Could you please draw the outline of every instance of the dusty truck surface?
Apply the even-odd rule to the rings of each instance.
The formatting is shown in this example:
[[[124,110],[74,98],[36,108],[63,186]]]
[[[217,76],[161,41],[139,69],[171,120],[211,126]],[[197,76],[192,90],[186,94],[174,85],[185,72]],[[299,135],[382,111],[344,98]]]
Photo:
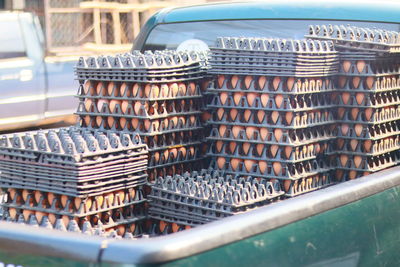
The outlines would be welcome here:
[[[73,70],[77,57],[59,57],[46,55],[44,38],[41,26],[37,17],[29,13],[0,11],[0,28],[2,45],[0,49],[0,88],[1,92],[0,101],[0,126],[1,130],[58,122],[69,118],[71,120],[77,104],[77,100],[73,97],[76,92]]]
[[[29,266],[154,266],[244,266],[248,265],[261,266],[398,266],[400,262],[398,250],[400,243],[399,211],[400,167],[393,167],[388,169],[291,198],[244,213],[169,235],[131,240],[107,239],[4,222],[0,222],[0,261]],[[307,34],[308,25],[321,24],[346,25],[383,29],[400,32],[400,5],[395,2],[359,2],[353,3],[349,1],[319,2],[298,1],[287,4],[276,1],[262,2],[214,4],[163,10],[149,19],[133,46],[133,50],[192,49],[203,49],[214,45],[217,37],[224,36],[302,38]]]

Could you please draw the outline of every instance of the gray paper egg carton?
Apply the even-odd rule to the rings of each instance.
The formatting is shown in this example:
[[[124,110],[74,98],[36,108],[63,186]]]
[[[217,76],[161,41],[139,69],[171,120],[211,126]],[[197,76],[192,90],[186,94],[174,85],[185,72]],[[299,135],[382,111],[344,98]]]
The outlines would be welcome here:
[[[372,110],[372,114],[369,120],[365,116],[365,109],[359,109],[358,113],[354,119],[349,108],[345,110],[341,116],[337,115],[337,122],[342,123],[352,123],[374,125],[400,120],[400,105],[395,105],[395,106],[379,108],[375,108]]]
[[[266,75],[308,77],[317,76],[325,76],[334,75],[338,69],[338,58],[337,53],[333,48],[332,43],[307,40],[288,40],[280,39],[250,38],[222,37],[217,39],[216,47],[211,47],[211,56],[209,60],[210,68],[209,73],[218,74]],[[277,59],[278,55],[282,58]],[[243,57],[237,57],[238,55]]]
[[[309,33],[305,36],[308,38],[322,40],[330,40],[334,41],[335,47],[352,50],[363,51],[369,51],[391,53],[400,53],[400,33],[398,32],[379,29],[364,28],[352,26],[336,25],[309,25]]]
[[[345,100],[344,98],[344,94],[338,94],[335,102],[336,106],[342,107],[349,108],[355,107],[360,109],[369,108],[381,108],[391,106],[395,106],[400,105],[400,90],[393,90],[395,91],[379,92],[363,92],[363,97],[361,101],[357,99],[357,92],[348,91],[349,98]]]
[[[299,146],[306,145],[318,142],[325,142],[333,139],[334,137],[332,130],[330,129],[330,125],[326,126],[314,127],[297,130],[291,130],[283,129],[281,138],[279,139],[276,138],[273,132],[268,132],[267,137],[264,139],[261,138],[260,130],[255,130],[254,134],[249,138],[246,133],[245,130],[241,130],[236,137],[234,136],[231,128],[227,127],[226,131],[222,137],[217,129],[219,128],[214,127],[211,129],[210,136],[206,138],[209,140],[216,141],[220,140],[226,142],[234,142],[258,144],[282,145],[295,147]]]
[[[169,51],[148,52],[142,53],[138,51],[131,53],[123,54],[115,56],[104,56],[84,58],[80,58],[76,66],[76,73],[78,80],[84,80],[89,79],[107,81],[144,82],[154,83],[153,82],[177,81],[202,78],[205,74],[207,57],[206,53],[198,52],[185,52]]]
[[[396,135],[391,137],[387,137],[384,139],[375,140],[362,140],[347,138],[342,138],[342,145],[336,142],[335,146],[332,141],[331,145],[334,147],[328,151],[335,151],[334,154],[338,153],[339,150],[339,154],[355,155],[366,156],[378,156],[382,154],[389,153],[400,149],[400,135]],[[365,141],[367,141],[368,146],[365,145]]]
[[[155,184],[153,185],[151,194],[148,196],[150,200],[150,206],[149,215],[159,216],[163,214],[175,217],[180,217],[187,220],[191,220],[195,219],[199,222],[204,223],[222,217],[230,216],[267,203],[280,197],[283,193],[279,187],[279,183],[263,182],[259,182],[255,179],[233,179],[229,176],[225,177],[218,177],[219,173],[217,172],[212,173],[203,171],[200,175],[197,172],[187,173],[183,176],[175,175],[174,177],[158,178]]]
[[[101,222],[101,219],[96,225],[87,220],[84,221],[81,226],[72,218],[66,226],[61,217],[58,217],[54,225],[49,221],[48,216],[44,216],[41,222],[39,224],[36,218],[32,213],[26,221],[22,213],[18,214],[16,219],[12,219],[9,214],[8,208],[5,208],[4,213],[2,220],[10,222],[14,222],[18,223],[25,224],[37,227],[41,227],[49,229],[53,229],[63,231],[81,233],[92,236],[97,236],[113,238],[119,238],[115,230],[107,230],[115,227],[122,225],[128,226],[132,224],[140,224],[148,217],[143,210],[139,213],[135,214],[131,214],[127,216],[121,216],[115,220],[110,217],[109,221],[105,223]],[[124,238],[130,239],[134,237],[140,237],[144,232],[141,227],[135,226],[135,233],[125,232]],[[137,206],[132,206],[129,208],[133,209]]]
[[[375,156],[361,155],[356,155],[345,153],[337,153],[339,154],[336,158],[336,165],[338,169],[347,170],[362,171],[375,172],[394,166],[398,165],[400,162],[400,150],[398,149],[393,151],[381,154]],[[347,160],[343,165],[339,157],[344,155],[347,156]],[[359,157],[361,161],[356,163],[354,159],[355,157]]]

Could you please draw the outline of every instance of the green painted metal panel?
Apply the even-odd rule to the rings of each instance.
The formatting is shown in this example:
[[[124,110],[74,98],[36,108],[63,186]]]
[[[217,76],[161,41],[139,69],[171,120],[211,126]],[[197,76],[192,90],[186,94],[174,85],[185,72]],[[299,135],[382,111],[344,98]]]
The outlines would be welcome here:
[[[400,186],[375,195],[341,207],[308,218],[262,234],[200,254],[190,257],[160,265],[163,266],[297,266],[400,266],[400,255],[399,251],[400,245]]]

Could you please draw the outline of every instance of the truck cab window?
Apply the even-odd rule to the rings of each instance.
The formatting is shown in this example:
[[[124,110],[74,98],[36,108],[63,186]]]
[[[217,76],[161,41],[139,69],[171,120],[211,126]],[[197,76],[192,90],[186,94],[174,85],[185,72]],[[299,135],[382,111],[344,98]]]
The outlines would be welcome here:
[[[19,57],[25,57],[27,56],[23,38],[20,25],[18,20],[0,20],[0,59],[14,58]]]

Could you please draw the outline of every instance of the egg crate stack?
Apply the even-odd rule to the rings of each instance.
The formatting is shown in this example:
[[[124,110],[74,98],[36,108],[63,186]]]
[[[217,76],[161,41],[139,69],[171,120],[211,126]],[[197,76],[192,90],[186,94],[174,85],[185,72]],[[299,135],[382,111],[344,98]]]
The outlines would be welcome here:
[[[194,171],[190,173],[186,173],[181,176],[179,175],[163,177],[159,177],[153,186],[151,194],[148,197],[150,201],[149,206],[149,217],[161,221],[160,226],[160,232],[176,231],[187,226],[195,226],[247,211],[279,199],[284,193],[280,188],[279,182],[268,182],[264,180],[259,181],[251,177],[236,179],[229,175],[221,177],[219,172],[211,169],[198,172]]]
[[[114,57],[81,58],[75,70],[80,84],[79,96],[80,102],[77,113],[80,117],[82,126],[92,128],[109,129],[137,133],[148,146],[149,152],[149,164],[148,168],[149,180],[153,181],[158,176],[187,170],[201,163],[202,156],[201,149],[204,134],[201,116],[204,109],[204,101],[202,97],[200,79],[205,76],[205,54],[193,52],[158,51],[154,53],[148,52],[143,54],[137,51],[133,53]]]
[[[400,159],[399,146],[400,135],[398,129],[400,121],[400,58],[398,54],[400,45],[398,41],[398,33],[374,29],[323,25],[321,26],[310,26],[310,37],[323,36],[335,42],[335,47],[339,50],[341,62],[337,82],[337,93],[335,97],[335,102],[338,107],[335,113],[338,124],[336,143],[332,150],[335,151],[331,157],[337,161],[336,179],[340,181],[357,178],[398,164]]]
[[[208,139],[211,143],[209,153],[213,159],[212,166],[232,175],[243,176],[250,175],[257,178],[274,179],[280,180],[287,196],[293,196],[321,188],[332,183],[330,176],[333,167],[326,156],[329,148],[328,144],[333,138],[334,124],[332,94],[335,90],[332,75],[337,68],[338,57],[336,53],[327,42],[327,50],[320,49],[318,53],[311,49],[309,53],[303,52],[311,60],[326,56],[334,60],[337,64],[332,67],[332,72],[325,72],[321,65],[320,77],[304,77],[293,72],[288,76],[277,75],[273,72],[266,70],[255,75],[250,75],[252,68],[244,76],[233,72],[229,75],[225,74],[219,74],[209,90],[215,94],[214,98],[208,106],[214,110],[211,122],[213,128]],[[295,57],[299,52],[292,43],[313,44],[305,42],[287,41],[288,46],[284,50],[286,54]],[[245,55],[252,49],[258,52],[259,48],[237,46],[233,51],[239,56],[243,50]],[[210,61],[212,66],[215,49],[211,48],[211,57]],[[248,39],[250,45],[255,39]],[[268,49],[263,53],[269,55]],[[226,37],[222,40],[231,40]],[[238,39],[234,38],[236,45]],[[247,39],[241,38],[242,42]]]
[[[298,77],[318,77],[332,75],[336,74],[339,60],[336,52],[333,47],[333,43],[329,41],[299,40],[272,39],[260,38],[246,38],[222,37],[217,39],[216,46],[210,49],[212,54],[208,62],[211,68],[208,73],[217,74],[240,75],[259,75],[263,76],[266,73],[271,76]]]
[[[122,229],[128,228],[133,229],[135,224],[145,219],[144,207],[145,201],[141,195],[141,186],[147,183],[147,146],[142,144],[139,136],[132,134],[98,130],[92,131],[82,128],[70,127],[48,130],[5,135],[0,138],[0,186],[7,194],[7,201],[3,204],[5,220],[22,222],[52,228],[95,233],[100,233],[105,229],[122,233]]]
[[[357,51],[367,51],[389,53],[400,53],[400,33],[395,31],[390,31],[382,29],[374,29],[340,25],[309,25],[309,33],[305,37],[318,40],[325,40],[334,41],[336,48]]]

